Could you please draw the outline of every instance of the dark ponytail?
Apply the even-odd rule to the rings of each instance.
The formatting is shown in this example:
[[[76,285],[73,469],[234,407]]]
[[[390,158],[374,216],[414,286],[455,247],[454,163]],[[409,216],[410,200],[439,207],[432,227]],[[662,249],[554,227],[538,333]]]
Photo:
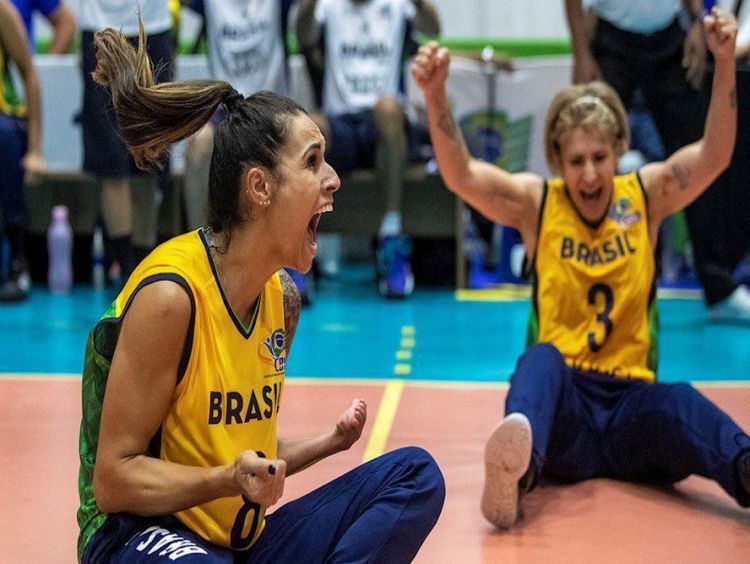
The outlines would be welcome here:
[[[225,232],[227,245],[233,228],[249,218],[247,207],[240,204],[240,186],[244,172],[248,167],[259,166],[276,175],[282,147],[288,139],[292,116],[307,113],[300,105],[290,99],[271,92],[262,91],[245,98],[224,81],[200,80],[154,84],[153,70],[145,49],[145,35],[141,21],[137,51],[120,32],[109,29],[96,34],[97,64],[93,77],[96,82],[110,89],[121,135],[139,167],[159,166],[159,157],[173,143],[189,137],[207,123],[222,102],[227,108],[227,116],[216,128],[209,176],[208,225],[215,232]]]
[[[110,29],[95,34],[97,66],[92,76],[94,81],[110,90],[121,134],[139,168],[147,168],[151,165],[159,166],[159,156],[173,143],[188,137],[205,125],[216,109],[227,98],[236,97],[236,92],[227,82],[202,80],[155,84],[151,62],[146,53],[144,27],[141,21],[137,51],[120,32]]]

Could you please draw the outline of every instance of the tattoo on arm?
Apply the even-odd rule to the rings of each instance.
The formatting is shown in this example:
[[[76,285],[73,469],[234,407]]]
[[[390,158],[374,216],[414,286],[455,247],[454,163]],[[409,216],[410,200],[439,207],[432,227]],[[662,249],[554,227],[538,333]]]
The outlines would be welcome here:
[[[683,190],[687,189],[689,186],[690,174],[690,170],[684,165],[680,163],[677,163],[672,166],[672,171],[680,189]]]
[[[445,111],[439,119],[438,123],[440,130],[444,133],[449,137],[454,138],[456,137],[457,127],[456,123],[450,111]]]
[[[287,357],[289,356],[292,342],[295,334],[301,307],[301,301],[299,291],[294,282],[285,270],[280,270],[280,279],[283,291],[285,326],[285,337]]]

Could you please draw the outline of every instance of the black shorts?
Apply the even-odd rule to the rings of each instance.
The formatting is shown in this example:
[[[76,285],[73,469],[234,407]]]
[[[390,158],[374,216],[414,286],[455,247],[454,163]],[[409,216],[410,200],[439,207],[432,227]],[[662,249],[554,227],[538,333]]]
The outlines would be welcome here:
[[[328,117],[331,138],[330,143],[326,156],[326,160],[340,176],[357,169],[369,169],[375,166],[376,153],[379,136],[373,111],[368,109],[353,113],[342,114]],[[405,117],[404,124],[407,141],[407,151],[406,158],[407,162],[419,161],[419,145],[418,133],[413,124]]]
[[[83,106],[80,118],[83,135],[83,148],[84,154],[83,169],[90,174],[106,178],[125,178],[140,173],[120,136],[109,91],[93,81],[91,74],[96,66],[94,39],[94,32],[84,31],[81,38],[82,68],[84,83]],[[147,51],[155,70],[155,78],[157,82],[171,81],[173,77],[174,61],[174,48],[173,37],[170,30],[147,37]],[[137,47],[138,37],[132,37],[128,40]]]

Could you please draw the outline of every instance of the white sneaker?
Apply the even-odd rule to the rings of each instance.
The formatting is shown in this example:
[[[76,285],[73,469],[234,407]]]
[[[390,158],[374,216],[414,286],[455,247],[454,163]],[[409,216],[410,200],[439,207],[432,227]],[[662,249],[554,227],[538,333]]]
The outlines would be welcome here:
[[[512,413],[504,418],[490,436],[485,446],[485,482],[481,502],[481,511],[488,521],[500,529],[507,530],[516,522],[519,512],[520,502],[519,481],[529,467],[532,447],[532,429],[526,416],[520,413]]]
[[[739,285],[727,298],[713,305],[708,308],[708,316],[710,321],[721,322],[750,322],[750,291],[745,285]]]

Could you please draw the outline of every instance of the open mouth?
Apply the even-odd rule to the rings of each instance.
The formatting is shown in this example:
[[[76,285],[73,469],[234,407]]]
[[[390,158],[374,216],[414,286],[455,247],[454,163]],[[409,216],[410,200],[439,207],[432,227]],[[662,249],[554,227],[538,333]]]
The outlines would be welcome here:
[[[317,244],[316,240],[318,227],[323,214],[333,211],[333,205],[329,203],[323,206],[317,213],[313,215],[308,224],[307,230],[309,242],[314,251],[317,249]]]
[[[600,198],[603,192],[603,188],[601,187],[593,192],[587,192],[581,191],[580,193],[582,198],[584,202],[591,203],[597,202]]]

